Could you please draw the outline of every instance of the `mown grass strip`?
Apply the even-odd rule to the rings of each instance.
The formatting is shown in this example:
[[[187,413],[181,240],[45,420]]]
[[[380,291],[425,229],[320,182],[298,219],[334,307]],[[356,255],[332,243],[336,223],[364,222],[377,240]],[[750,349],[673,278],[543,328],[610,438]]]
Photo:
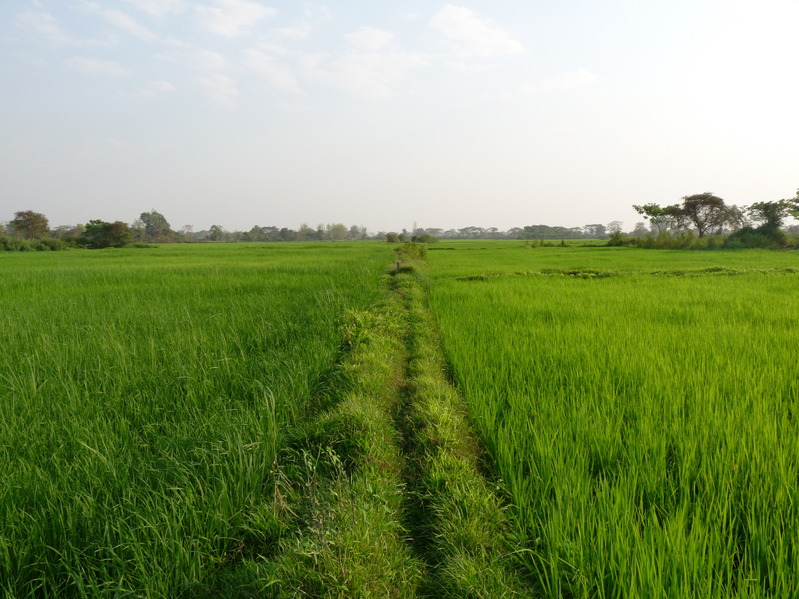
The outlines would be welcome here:
[[[431,567],[421,594],[432,597],[471,597],[492,598],[529,596],[529,592],[513,567],[514,545],[499,483],[483,476],[484,456],[470,428],[462,399],[448,380],[435,322],[425,303],[424,288],[415,277],[397,277],[395,288],[405,299],[409,329],[408,348],[409,352],[407,401],[399,425],[405,431],[409,472],[409,487],[418,500],[414,530],[420,533],[419,549]]]

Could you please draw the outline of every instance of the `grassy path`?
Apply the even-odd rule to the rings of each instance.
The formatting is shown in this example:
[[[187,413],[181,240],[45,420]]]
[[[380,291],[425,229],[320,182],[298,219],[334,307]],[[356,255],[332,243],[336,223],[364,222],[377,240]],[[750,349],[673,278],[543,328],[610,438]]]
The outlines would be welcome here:
[[[344,326],[348,351],[319,402],[318,415],[290,434],[263,492],[273,496],[272,507],[253,520],[250,533],[213,580],[192,590],[191,597],[521,597],[531,595],[514,570],[514,552],[498,487],[481,473],[481,452],[468,425],[459,396],[448,383],[434,321],[426,306],[423,278],[408,264],[387,278],[385,293],[374,309],[349,313]]]

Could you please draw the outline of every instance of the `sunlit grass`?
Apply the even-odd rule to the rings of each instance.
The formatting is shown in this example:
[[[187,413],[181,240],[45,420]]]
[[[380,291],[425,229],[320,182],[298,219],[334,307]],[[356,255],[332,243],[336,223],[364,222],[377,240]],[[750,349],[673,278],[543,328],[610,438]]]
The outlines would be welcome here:
[[[545,596],[610,597],[789,597],[799,593],[799,514],[797,510],[799,432],[794,415],[799,397],[796,360],[798,275],[787,269],[797,257],[792,253],[738,252],[699,253],[560,249],[511,250],[506,247],[491,255],[490,249],[429,253],[436,280],[431,287],[431,307],[440,320],[454,376],[469,401],[472,416],[510,492],[528,549],[523,558]],[[591,277],[552,269],[598,269]],[[505,276],[465,280],[469,275],[506,272]]]
[[[313,408],[308,402],[338,355],[341,342],[340,317],[346,309],[363,307],[373,300],[383,266],[391,260],[390,248],[376,245],[282,245],[171,247],[142,250],[2,255],[0,297],[0,512],[0,593],[10,597],[88,595],[171,597],[228,559],[250,516],[271,499],[264,488],[283,427]]]

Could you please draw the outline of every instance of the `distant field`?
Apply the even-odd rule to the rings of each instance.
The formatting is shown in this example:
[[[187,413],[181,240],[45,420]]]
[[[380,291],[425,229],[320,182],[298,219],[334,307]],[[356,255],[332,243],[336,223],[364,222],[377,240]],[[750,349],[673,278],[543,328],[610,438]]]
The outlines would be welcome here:
[[[374,300],[381,272],[394,255],[386,244],[260,244],[256,245],[165,246],[148,249],[1,254],[0,260],[0,594],[6,597],[119,596],[171,597],[223,561],[272,496],[263,489],[284,426],[300,417],[340,351],[342,312],[367,306]]]
[[[437,244],[428,253],[431,274],[430,305],[442,328],[446,355],[480,434],[509,491],[526,549],[519,555],[543,597],[789,597],[799,595],[799,453],[797,335],[799,331],[799,255],[793,252],[740,251],[694,252],[638,250],[627,248],[522,248],[520,241]]]

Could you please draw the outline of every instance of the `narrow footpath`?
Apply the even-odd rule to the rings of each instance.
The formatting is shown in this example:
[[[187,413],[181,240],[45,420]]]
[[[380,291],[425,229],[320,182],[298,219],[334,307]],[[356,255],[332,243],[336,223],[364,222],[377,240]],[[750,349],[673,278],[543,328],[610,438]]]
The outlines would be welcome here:
[[[348,313],[343,328],[347,350],[318,401],[318,414],[288,434],[264,493],[273,496],[254,534],[242,540],[241,547],[215,579],[189,596],[294,598],[298,597],[365,598],[458,597],[493,598],[533,596],[532,585],[521,578],[514,564],[517,555],[499,485],[483,475],[481,449],[466,417],[462,398],[448,381],[435,322],[427,308],[420,262],[401,255],[401,262],[386,275],[385,290],[372,310]]]

